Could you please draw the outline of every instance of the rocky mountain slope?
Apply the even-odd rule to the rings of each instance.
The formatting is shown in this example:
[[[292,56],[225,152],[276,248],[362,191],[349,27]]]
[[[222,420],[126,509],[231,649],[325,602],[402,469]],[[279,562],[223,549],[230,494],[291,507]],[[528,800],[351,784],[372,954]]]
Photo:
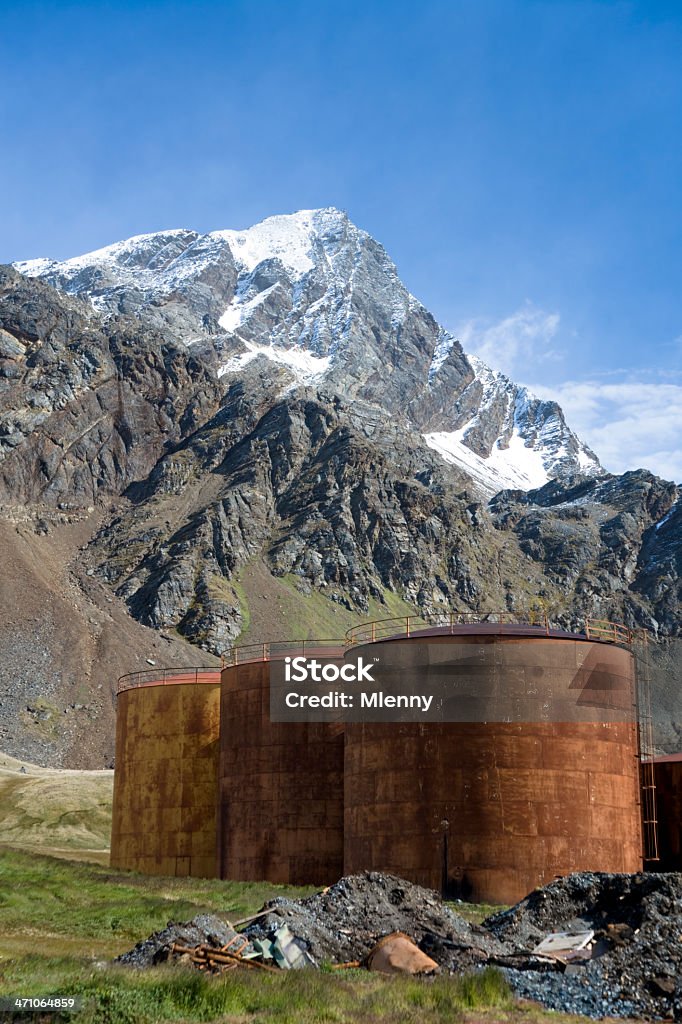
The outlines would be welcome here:
[[[349,400],[373,403],[424,435],[428,444],[451,462],[465,467],[488,495],[505,486],[539,486],[560,473],[578,470],[594,476],[602,470],[596,457],[569,429],[557,404],[541,401],[464,353],[460,345],[405,288],[383,247],[336,209],[326,209],[270,218],[246,231],[216,231],[203,236],[186,230],[140,236],[61,263],[42,259],[16,264],[21,273],[41,278],[69,294],[88,298],[96,310],[109,315],[132,314],[196,351],[228,382],[261,356],[288,370],[297,384],[323,385]]]
[[[426,617],[444,610],[544,610],[558,623],[578,629],[586,616],[615,619],[662,637],[679,637],[681,504],[679,487],[642,470],[612,477],[570,430],[556,404],[543,402],[465,353],[404,288],[382,247],[336,210],[327,210],[268,220],[245,232],[171,232],[142,237],[61,264],[39,261],[0,270],[0,555],[23,552],[2,579],[4,661],[0,676],[0,747],[17,755],[88,768],[105,764],[112,750],[112,688],[118,674],[156,664],[208,663],[230,644],[263,638],[339,635],[354,621],[412,611]],[[662,744],[677,744],[676,728],[668,724],[660,733]],[[677,715],[668,693],[667,721]]]

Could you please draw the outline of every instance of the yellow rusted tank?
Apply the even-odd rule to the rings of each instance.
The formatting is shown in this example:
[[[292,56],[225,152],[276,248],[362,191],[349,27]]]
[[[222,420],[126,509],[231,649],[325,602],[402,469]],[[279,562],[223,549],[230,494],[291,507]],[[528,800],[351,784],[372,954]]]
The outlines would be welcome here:
[[[141,673],[121,679],[118,698],[116,752],[111,849],[111,865],[148,874],[206,877],[217,876],[216,850],[217,775],[220,723],[220,671],[197,669],[165,673]]]

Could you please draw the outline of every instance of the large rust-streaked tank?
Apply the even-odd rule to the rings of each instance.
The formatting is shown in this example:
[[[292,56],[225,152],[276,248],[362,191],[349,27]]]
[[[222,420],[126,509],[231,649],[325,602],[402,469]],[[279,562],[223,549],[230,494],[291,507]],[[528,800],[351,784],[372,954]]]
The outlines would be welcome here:
[[[344,872],[369,869],[391,871],[421,884],[474,900],[509,904],[557,875],[579,870],[636,872],[642,868],[638,743],[633,656],[626,645],[551,630],[481,624],[378,639],[366,651],[366,657],[394,658],[396,673],[403,673],[410,660],[410,645],[417,645],[427,661],[435,645],[453,645],[452,685],[474,681],[489,712],[478,720],[431,723],[350,723],[346,724],[345,771]],[[509,688],[518,694],[531,693],[535,712],[525,700],[508,702]],[[442,677],[448,659],[441,652],[432,656]],[[369,632],[361,627],[350,639],[373,640]],[[480,703],[480,694],[470,689],[471,699]],[[433,666],[421,666],[424,679]],[[364,649],[355,645],[353,657]]]
[[[220,722],[220,670],[205,669],[139,673],[123,678],[119,683],[111,852],[111,865],[148,874],[206,877],[217,876],[216,849],[217,776]]]
[[[326,884],[336,881],[343,873],[343,726],[339,724],[276,723],[270,721],[270,675],[273,659],[302,655],[341,662],[344,647],[341,642],[285,642],[265,645],[259,659],[259,645],[237,650],[234,663],[225,667],[222,673],[218,840],[220,877],[243,880],[262,880],[290,884]]]

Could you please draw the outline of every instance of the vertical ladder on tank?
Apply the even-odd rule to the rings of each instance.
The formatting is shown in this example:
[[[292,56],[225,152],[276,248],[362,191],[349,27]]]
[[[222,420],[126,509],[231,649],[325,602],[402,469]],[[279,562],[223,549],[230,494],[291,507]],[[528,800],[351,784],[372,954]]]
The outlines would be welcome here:
[[[654,756],[653,721],[651,699],[651,676],[648,635],[642,631],[639,646],[637,681],[638,695],[637,705],[639,722],[643,841],[643,854],[645,862],[659,861],[657,807]]]

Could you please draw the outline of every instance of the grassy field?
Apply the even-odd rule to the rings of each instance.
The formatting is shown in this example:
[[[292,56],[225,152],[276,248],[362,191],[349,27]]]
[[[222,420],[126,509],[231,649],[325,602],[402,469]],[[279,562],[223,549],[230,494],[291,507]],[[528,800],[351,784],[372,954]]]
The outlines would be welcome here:
[[[264,976],[238,970],[220,978],[207,978],[188,969],[161,967],[137,974],[123,969],[93,970],[76,966],[72,961],[42,961],[39,985],[28,985],[18,978],[13,990],[56,993],[82,997],[85,1008],[72,1019],[86,1024],[164,1024],[168,1022],[220,1022],[226,1024],[314,1024],[321,1022],[378,1024],[451,1024],[455,1021],[531,1022],[539,1018],[513,1005],[499,974],[490,970],[474,978],[419,980],[396,977],[388,978],[355,970],[342,978],[327,972],[303,971]]]
[[[224,1024],[288,1024],[404,1022],[408,1024],[464,1024],[504,1022],[511,1024],[544,1024],[551,1016],[532,1006],[521,1006],[512,999],[500,974],[492,969],[472,977],[427,979],[387,978],[362,971],[332,972],[327,970],[266,975],[237,971],[212,979],[184,967],[160,967],[141,972],[112,966],[111,959],[171,920],[184,921],[205,910],[234,921],[258,910],[266,899],[278,894],[301,895],[311,890],[293,889],[264,884],[177,878],[152,878],[86,863],[76,863],[0,846],[0,996],[81,996],[85,1002],[82,1012],[62,1019],[87,1024],[164,1024],[172,1022],[220,1022]],[[575,1018],[561,1017],[563,1023]]]
[[[155,930],[164,927],[169,920],[184,921],[202,911],[214,912],[227,919],[236,920],[259,909],[264,901],[276,894],[301,895],[313,891],[278,887],[264,883],[240,883],[201,879],[152,877],[117,870],[95,864],[76,863],[0,846],[0,966],[17,952],[39,951],[49,957],[58,957],[66,952],[97,958],[110,958],[124,951]]]

